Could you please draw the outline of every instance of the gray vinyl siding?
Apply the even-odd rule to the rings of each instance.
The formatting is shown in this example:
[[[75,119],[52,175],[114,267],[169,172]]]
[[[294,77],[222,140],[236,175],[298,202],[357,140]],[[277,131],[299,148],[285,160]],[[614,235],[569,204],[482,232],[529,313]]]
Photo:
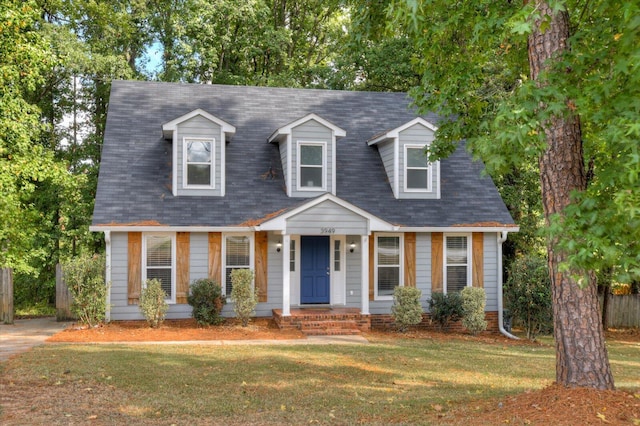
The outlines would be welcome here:
[[[332,192],[333,184],[333,166],[332,162],[333,154],[333,144],[332,131],[314,120],[310,120],[292,129],[291,145],[291,170],[289,171],[292,175],[290,193],[291,197],[315,197],[328,192]],[[324,190],[312,191],[303,190],[303,191],[298,190],[298,144],[303,142],[323,142],[326,144],[325,159],[326,168],[324,171],[325,186]],[[280,150],[287,147],[283,144]]]
[[[287,143],[285,142],[280,142],[279,145],[279,150],[281,159],[282,167],[282,171],[284,178],[284,182],[285,186],[289,184],[287,178],[289,170],[288,169],[288,160]],[[286,188],[287,192],[288,191],[292,188]]]
[[[498,280],[497,269],[498,265],[497,258],[497,234],[493,233],[484,233],[483,250],[484,276],[484,287],[486,294],[487,301],[485,309],[487,311],[497,311]]]
[[[128,233],[112,233],[111,238],[111,259],[112,263],[111,274],[111,320],[144,320],[144,317],[140,311],[139,305],[128,305]],[[166,317],[168,319],[172,319],[187,318],[191,317],[191,306],[184,304],[170,304]],[[194,251],[194,242],[192,238],[189,250]],[[193,265],[190,271],[190,276],[193,276]],[[205,260],[205,268],[207,264]]]
[[[416,238],[416,287],[422,291],[421,303],[424,311],[426,311],[428,306],[428,301],[431,296],[431,244],[431,233],[417,233]]]
[[[368,225],[366,219],[349,210],[330,201],[325,201],[299,214],[292,217],[287,220],[287,233],[292,234],[309,235],[332,234],[338,235],[349,234],[362,235],[368,233]]]
[[[398,152],[399,158],[399,191],[398,198],[405,199],[437,199],[438,187],[439,183],[437,177],[438,175],[437,170],[439,163],[432,164],[430,169],[432,185],[430,192],[405,192],[405,162],[404,145],[423,145],[430,144],[434,139],[434,132],[420,124],[417,124],[399,133],[399,148]]]
[[[219,196],[222,194],[221,183],[222,164],[221,159],[222,156],[221,129],[219,125],[199,115],[198,115],[177,125],[177,141],[178,145],[177,154],[177,194],[180,196],[190,195],[195,196]],[[202,138],[214,139],[214,179],[215,189],[188,189],[184,188],[183,175],[183,146],[185,137]]]
[[[377,145],[378,147],[379,154],[382,160],[385,170],[387,174],[389,183],[395,196],[398,197],[398,194],[395,193],[395,187],[394,156],[394,148],[395,144],[393,140],[389,140],[381,143]]]
[[[357,249],[352,253],[347,250],[346,255],[346,271],[345,275],[346,295],[346,306],[349,307],[360,308],[361,304],[361,295],[362,291],[361,276],[361,256],[360,247],[361,237],[358,235],[349,235],[346,237],[347,245],[351,241],[357,242]]]

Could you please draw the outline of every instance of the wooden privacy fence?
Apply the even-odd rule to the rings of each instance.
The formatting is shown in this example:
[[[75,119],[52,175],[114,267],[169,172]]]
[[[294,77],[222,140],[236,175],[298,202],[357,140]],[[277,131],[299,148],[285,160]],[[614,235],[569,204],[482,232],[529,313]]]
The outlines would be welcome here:
[[[75,319],[70,309],[72,300],[72,296],[65,282],[61,264],[56,264],[56,317],[57,321],[63,321]]]
[[[609,295],[608,298],[606,323],[608,327],[615,328],[640,327],[640,294],[635,294],[631,295]],[[602,303],[602,296],[599,301]]]
[[[13,278],[12,269],[8,268],[0,268],[0,322],[7,324],[13,324],[14,316],[13,293]]]

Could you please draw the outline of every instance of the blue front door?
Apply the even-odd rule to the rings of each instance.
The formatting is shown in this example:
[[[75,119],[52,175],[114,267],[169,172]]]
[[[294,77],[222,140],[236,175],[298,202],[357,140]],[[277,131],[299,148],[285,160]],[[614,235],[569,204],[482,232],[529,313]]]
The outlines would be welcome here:
[[[330,238],[326,236],[301,236],[301,289],[300,304],[326,304],[330,303]]]

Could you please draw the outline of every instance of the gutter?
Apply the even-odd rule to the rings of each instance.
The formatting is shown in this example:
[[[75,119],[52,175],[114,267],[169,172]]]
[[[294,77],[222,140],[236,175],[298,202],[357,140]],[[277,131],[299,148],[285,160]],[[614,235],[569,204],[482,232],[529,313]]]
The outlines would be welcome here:
[[[498,269],[497,273],[498,279],[498,319],[499,331],[505,336],[509,338],[519,340],[519,338],[505,330],[504,325],[503,310],[503,262],[502,245],[507,239],[508,231],[503,231],[497,235],[498,251]]]
[[[105,322],[110,322],[111,300],[111,258],[111,254],[112,249],[111,244],[111,231],[105,229],[104,233],[105,241],[105,285],[107,286],[106,303],[105,318]]]

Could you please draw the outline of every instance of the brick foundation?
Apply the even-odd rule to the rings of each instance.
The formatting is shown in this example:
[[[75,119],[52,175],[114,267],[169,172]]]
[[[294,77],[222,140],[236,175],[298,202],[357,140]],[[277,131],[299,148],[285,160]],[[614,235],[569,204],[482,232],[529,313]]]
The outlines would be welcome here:
[[[395,328],[395,323],[392,316],[389,314],[382,315],[371,315],[371,329],[388,330]],[[498,312],[496,311],[485,313],[485,318],[488,323],[486,333],[499,333],[498,322]],[[424,312],[421,324],[410,327],[415,329],[439,331],[439,325],[431,322],[430,314]],[[458,321],[450,324],[448,331],[461,332],[467,332],[466,328],[462,325],[461,321]]]

